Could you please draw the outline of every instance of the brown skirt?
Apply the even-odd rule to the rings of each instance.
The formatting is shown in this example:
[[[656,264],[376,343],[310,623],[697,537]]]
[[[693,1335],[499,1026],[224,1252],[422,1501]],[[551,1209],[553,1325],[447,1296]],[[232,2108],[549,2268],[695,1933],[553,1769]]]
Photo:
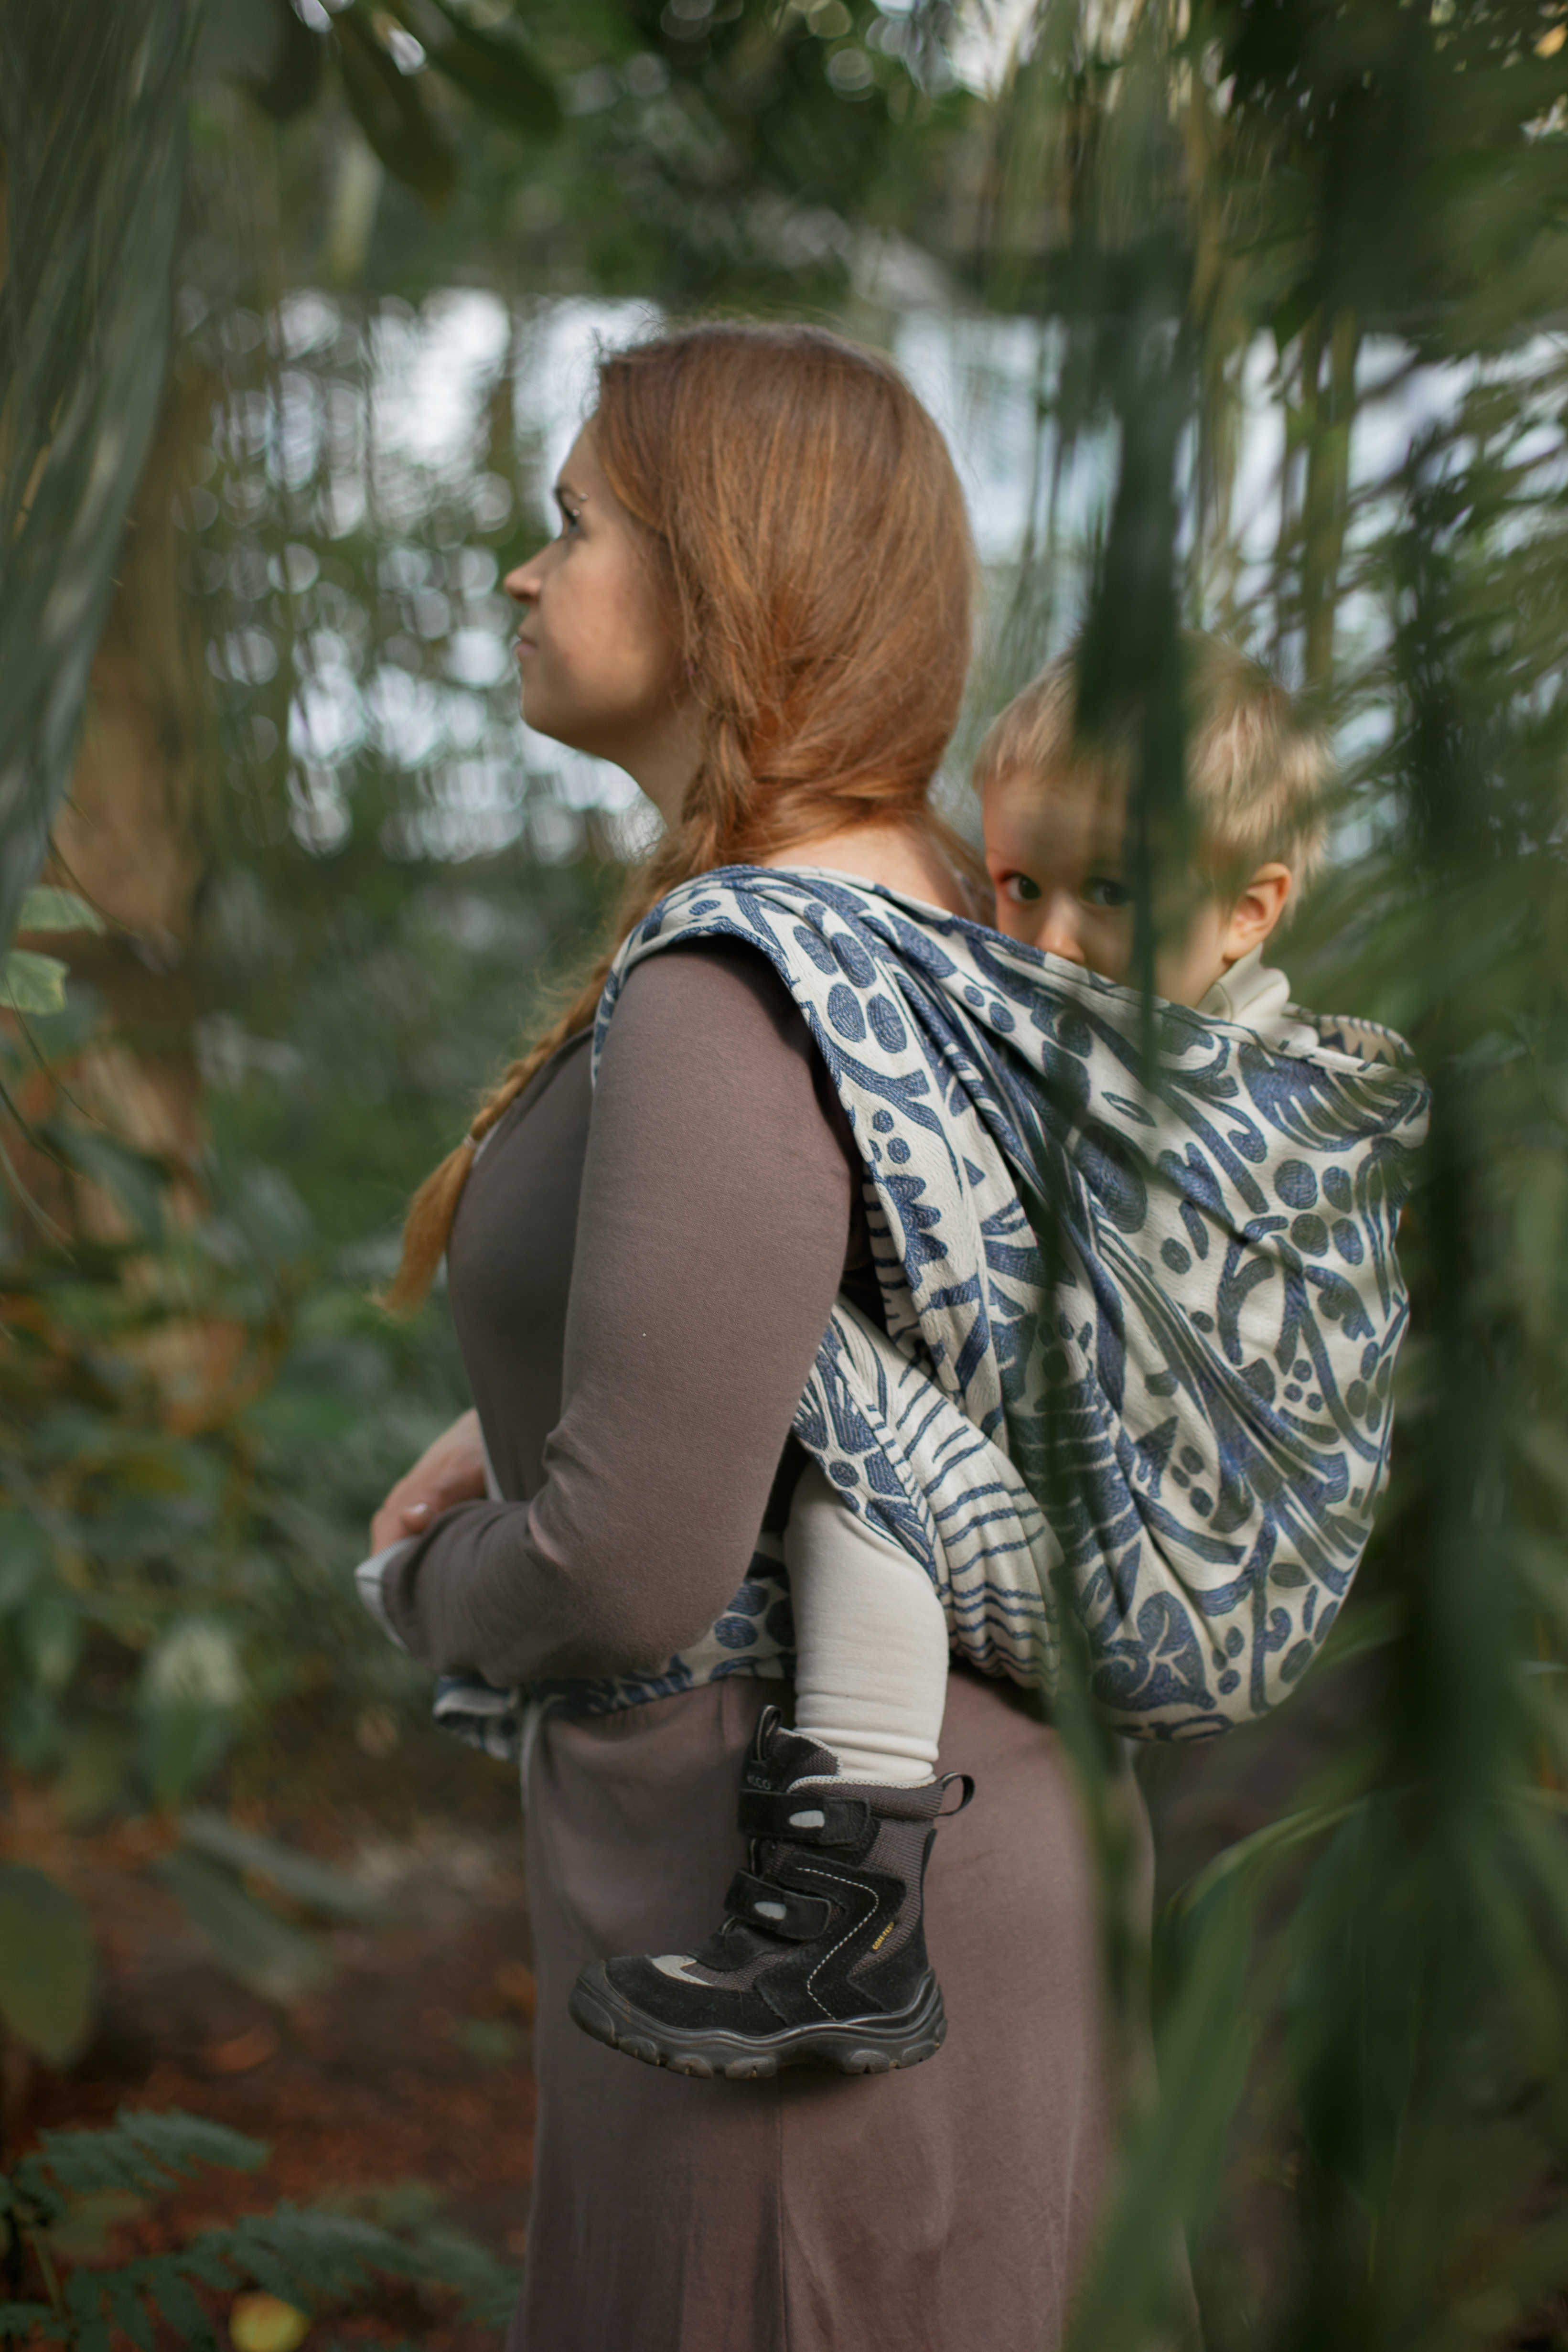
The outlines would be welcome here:
[[[565,2005],[578,1969],[592,1958],[687,1948],[716,1927],[728,1878],[743,1857],[734,1822],[739,1766],[762,1707],[782,1686],[736,1678],[604,1718],[547,1718],[533,1746],[525,1797],[539,1992],[536,2066],[541,2102],[526,2287],[508,2337],[508,2352],[1047,2352],[1058,2343],[1100,2208],[1112,2142],[1114,2093],[1105,2046],[1095,1874],[1068,1767],[1056,1735],[1031,1718],[1005,1686],[956,1669],[951,1678],[941,1767],[975,1775],[974,1804],[940,1832],[928,1876],[927,1937],[951,2023],[944,2051],[911,2072],[855,2079],[799,2068],[763,2084],[690,2080],[645,2066],[591,2041],[570,2022]]]

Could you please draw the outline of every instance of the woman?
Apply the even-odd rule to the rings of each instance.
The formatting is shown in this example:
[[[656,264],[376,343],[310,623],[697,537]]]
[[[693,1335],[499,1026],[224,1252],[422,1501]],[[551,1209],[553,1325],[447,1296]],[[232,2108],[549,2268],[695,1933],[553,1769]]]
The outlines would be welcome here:
[[[510,1073],[414,1205],[397,1298],[416,1298],[447,1244],[452,1306],[477,1403],[390,1494],[374,1524],[385,1617],[430,1667],[579,1691],[539,1719],[524,1777],[539,1999],[536,2185],[527,2284],[509,2344],[542,2352],[823,2352],[845,2345],[913,2352],[1034,2352],[1058,2340],[1100,2202],[1112,2130],[1091,1861],[1060,1745],[1005,1685],[954,1666],[940,1762],[974,1775],[981,1798],[940,1842],[928,1890],[928,1934],[952,2022],[939,2062],[870,2081],[795,2072],[763,2084],[690,2082],[632,2064],[572,2026],[565,2002],[582,1967],[617,1953],[681,1951],[710,1927],[742,1847],[734,1823],[739,1763],[779,1682],[741,1672],[630,1706],[605,1705],[717,1623],[741,1583],[789,1454],[789,1427],[838,1290],[873,1305],[855,1144],[784,983],[745,946],[678,945],[628,975],[591,1091],[588,1034],[608,957],[560,1023]],[[723,325],[668,336],[604,362],[597,408],[563,467],[560,537],[505,583],[523,613],[518,650],[530,725],[626,768],[667,819],[666,842],[618,919],[616,940],[676,883],[723,864],[826,866],[965,913],[965,855],[929,806],[928,787],[956,716],[969,646],[973,565],[961,493],[939,434],[889,364],[816,330]]]

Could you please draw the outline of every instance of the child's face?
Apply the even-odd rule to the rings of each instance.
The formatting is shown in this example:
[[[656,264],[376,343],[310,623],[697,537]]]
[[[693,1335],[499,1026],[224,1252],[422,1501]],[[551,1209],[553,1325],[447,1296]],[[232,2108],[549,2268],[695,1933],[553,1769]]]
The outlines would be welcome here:
[[[1028,772],[1014,771],[993,780],[983,798],[986,864],[996,892],[996,928],[1013,939],[1081,965],[1110,981],[1123,982],[1131,971],[1134,928],[1132,892],[1124,877],[1125,789],[1110,780],[1079,771],[1044,781]],[[1200,874],[1188,869],[1158,904],[1154,992],[1170,1002],[1194,1006],[1232,961],[1270,930],[1289,888],[1286,868],[1260,868],[1285,877],[1267,920],[1237,923],[1254,885],[1228,909]]]

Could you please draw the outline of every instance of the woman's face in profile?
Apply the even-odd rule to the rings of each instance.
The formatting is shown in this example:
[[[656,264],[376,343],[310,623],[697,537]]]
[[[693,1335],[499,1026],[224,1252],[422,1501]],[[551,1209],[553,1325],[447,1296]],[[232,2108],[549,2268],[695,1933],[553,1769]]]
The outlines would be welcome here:
[[[562,519],[558,535],[536,555],[504,579],[505,591],[522,608],[516,653],[521,677],[521,712],[530,728],[593,755],[606,758],[637,773],[675,713],[679,667],[676,615],[667,608],[647,546],[647,535],[619,504],[596,460],[591,421],[577,436],[552,492]]]

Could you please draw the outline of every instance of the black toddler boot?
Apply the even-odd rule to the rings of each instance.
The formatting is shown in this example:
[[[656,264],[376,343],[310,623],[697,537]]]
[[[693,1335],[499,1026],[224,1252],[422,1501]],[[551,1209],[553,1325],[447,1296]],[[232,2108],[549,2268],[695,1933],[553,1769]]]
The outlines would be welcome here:
[[[880,2074],[933,2057],[947,2033],[941,1990],[927,1959],[923,1929],[922,1879],[946,1789],[963,1783],[962,1811],[973,1791],[963,1774],[912,1788],[856,1782],[822,1786],[840,1770],[832,1754],[783,1727],[776,1707],[763,1713],[742,1775],[738,1826],[751,1838],[749,1867],[735,1874],[720,1928],[692,1953],[617,1958],[590,1965],[581,1973],[568,2006],[574,2021],[591,2036],[642,2061],[695,2076],[771,2077],[784,2065],[814,2062],[850,2074]]]

